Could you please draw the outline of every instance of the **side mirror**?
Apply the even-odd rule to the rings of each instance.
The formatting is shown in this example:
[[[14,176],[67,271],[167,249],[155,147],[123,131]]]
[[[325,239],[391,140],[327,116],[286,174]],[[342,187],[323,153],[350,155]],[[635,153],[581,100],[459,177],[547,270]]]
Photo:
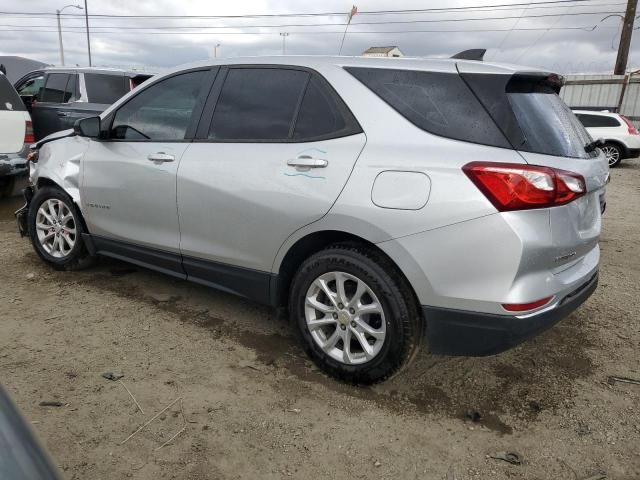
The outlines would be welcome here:
[[[92,138],[99,138],[101,130],[101,120],[99,116],[95,116],[77,120],[74,125],[73,129],[76,135],[83,137]]]

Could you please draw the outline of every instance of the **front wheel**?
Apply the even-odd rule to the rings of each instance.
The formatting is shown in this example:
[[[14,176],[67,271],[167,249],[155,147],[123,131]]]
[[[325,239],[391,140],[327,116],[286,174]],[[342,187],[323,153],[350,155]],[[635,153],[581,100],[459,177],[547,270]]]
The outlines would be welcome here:
[[[606,143],[602,148],[603,153],[604,153],[610,167],[616,167],[621,162],[622,158],[622,149],[618,145],[611,143]]]
[[[81,237],[84,232],[79,212],[71,198],[61,189],[54,187],[45,187],[38,190],[30,203],[28,215],[28,229],[34,248],[39,256],[47,263],[57,270],[74,270],[86,267],[92,262]]]
[[[342,380],[356,384],[370,384],[384,380],[404,367],[415,355],[421,341],[421,320],[413,294],[404,278],[388,258],[373,249],[352,245],[337,245],[312,256],[304,262],[293,279],[289,305],[290,313],[301,334],[305,349],[317,365],[327,373]]]

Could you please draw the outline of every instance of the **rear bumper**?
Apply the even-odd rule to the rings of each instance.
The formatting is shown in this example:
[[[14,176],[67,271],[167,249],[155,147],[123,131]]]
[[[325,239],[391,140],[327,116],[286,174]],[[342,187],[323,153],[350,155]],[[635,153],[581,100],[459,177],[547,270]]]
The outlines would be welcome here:
[[[14,154],[4,155],[0,155],[0,176],[16,176],[27,175],[29,171],[27,156],[29,152],[29,148],[26,144],[21,151]]]
[[[640,148],[627,148],[625,158],[636,158],[640,156]]]
[[[583,304],[595,290],[598,282],[597,271],[590,279],[564,298],[552,308],[529,316],[500,315],[431,307],[422,307],[427,326],[427,336],[431,353],[450,355],[481,356],[492,355],[506,350],[550,328]]]

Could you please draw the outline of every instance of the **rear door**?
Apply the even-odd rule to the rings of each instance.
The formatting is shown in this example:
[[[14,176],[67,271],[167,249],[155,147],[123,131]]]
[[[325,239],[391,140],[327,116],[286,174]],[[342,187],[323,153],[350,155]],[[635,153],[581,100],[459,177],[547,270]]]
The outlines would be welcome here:
[[[25,136],[26,122],[29,118],[25,107],[16,91],[6,77],[0,73],[0,154],[15,153],[20,151],[24,143]]]
[[[592,139],[575,115],[556,93],[559,89],[558,77],[534,73],[506,75],[464,74],[467,65],[460,64],[460,69],[464,78],[491,114],[494,120],[505,133],[510,142],[527,163],[560,169],[580,174],[585,180],[587,193],[569,204],[549,209],[553,249],[547,258],[549,266],[559,271],[576,262],[594,249],[598,242],[601,228],[601,207],[604,203],[605,186],[608,180],[608,163],[600,150],[589,152],[584,148]]]
[[[319,74],[301,68],[289,67],[234,66],[220,70],[198,130],[198,138],[186,151],[178,173],[178,202],[181,230],[181,249],[187,274],[195,280],[224,286],[224,268],[220,264],[244,268],[250,271],[269,272],[276,253],[287,237],[303,226],[321,218],[330,208],[344,186],[365,143],[365,136],[351,113],[330,85]],[[241,282],[229,288],[236,293],[249,294],[252,285]]]

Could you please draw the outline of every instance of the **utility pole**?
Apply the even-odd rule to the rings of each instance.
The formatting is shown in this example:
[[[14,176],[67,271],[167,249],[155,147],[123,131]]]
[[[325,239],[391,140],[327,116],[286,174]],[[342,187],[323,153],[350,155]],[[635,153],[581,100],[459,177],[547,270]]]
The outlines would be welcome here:
[[[626,72],[628,58],[634,22],[636,14],[637,0],[628,0],[621,35],[614,72],[615,75],[624,75]]]
[[[282,50],[282,55],[285,55],[286,53],[286,37],[290,35],[289,34],[288,32],[281,32],[280,35],[281,36],[283,37]]]
[[[84,0],[84,4],[85,16],[86,31],[87,43],[88,55],[89,65],[91,68],[92,64],[91,51],[90,41],[89,28],[88,11],[87,4],[87,0]]]
[[[64,9],[71,7],[79,9],[83,8],[79,5],[67,5],[60,10],[56,10],[57,19],[58,35],[60,55],[61,66],[65,66],[64,53],[61,26],[61,21],[60,16]]]

